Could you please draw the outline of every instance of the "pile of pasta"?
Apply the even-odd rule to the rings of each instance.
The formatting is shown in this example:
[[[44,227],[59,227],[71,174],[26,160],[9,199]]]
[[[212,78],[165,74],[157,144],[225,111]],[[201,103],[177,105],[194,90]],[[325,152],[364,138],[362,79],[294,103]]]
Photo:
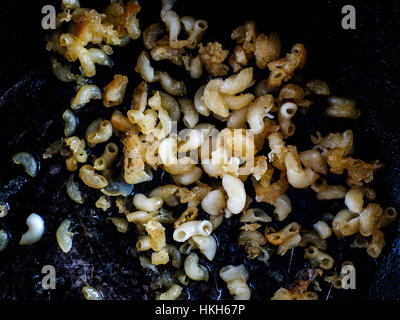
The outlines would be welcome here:
[[[156,299],[178,299],[190,281],[209,281],[209,269],[199,261],[200,256],[212,262],[218,251],[218,245],[213,233],[227,219],[239,214],[241,226],[238,232],[238,241],[250,258],[267,264],[271,255],[283,256],[296,247],[304,248],[304,257],[309,260],[313,270],[307,285],[279,289],[272,299],[318,299],[318,294],[306,288],[316,277],[333,268],[334,261],[327,251],[326,239],[334,235],[340,238],[357,235],[357,246],[365,248],[370,257],[377,258],[386,244],[381,230],[396,219],[397,211],[393,208],[384,209],[375,202],[375,193],[369,185],[375,173],[382,165],[379,161],[368,163],[352,157],[353,132],[349,130],[310,137],[314,147],[303,152],[286,140],[297,132],[292,120],[298,111],[305,113],[312,105],[314,96],[326,96],[328,105],[325,116],[356,119],[360,114],[355,101],[331,95],[328,85],[320,80],[312,80],[301,86],[292,81],[295,72],[305,67],[307,52],[303,44],[294,44],[289,53],[282,53],[279,35],[258,33],[253,20],[233,30],[231,37],[237,46],[230,52],[217,42],[200,43],[208,25],[206,21],[189,16],[180,17],[173,9],[174,0],[162,1],[161,22],[149,26],[141,33],[136,15],[141,10],[137,1],[113,1],[102,13],[80,7],[78,1],[62,0],[64,10],[59,16],[60,26],[69,21],[67,32],[57,31],[48,38],[47,49],[58,53],[71,62],[79,60],[82,73],[74,76],[69,67],[52,58],[52,68],[58,79],[68,82],[76,81],[77,92],[63,116],[65,123],[66,168],[73,173],[67,183],[67,191],[72,200],[81,204],[86,200],[79,188],[80,182],[101,192],[95,207],[107,210],[114,205],[121,214],[111,219],[119,232],[126,232],[131,224],[135,225],[139,234],[136,246],[142,266],[159,275],[160,289],[165,287],[166,291],[158,294]],[[145,49],[138,57],[135,70],[144,80],[135,88],[129,112],[123,113],[117,110],[124,100],[129,78],[119,73],[103,90],[89,80],[96,74],[96,65],[111,66],[112,46],[122,46],[142,35]],[[319,201],[342,199],[347,207],[333,215],[323,217],[313,225],[313,230],[306,230],[298,223],[291,220],[292,203],[286,193],[289,186],[299,189],[311,188]],[[219,274],[234,299],[250,299],[249,275],[245,264],[224,266]],[[94,99],[102,99],[105,108],[116,108],[110,119],[97,119],[90,124],[83,138],[74,135],[78,122],[74,111],[84,107]],[[152,61],[166,60],[185,69],[192,78],[199,79],[206,71],[210,76],[192,97],[187,96],[185,83],[152,66]],[[145,194],[133,192],[133,185],[153,181],[153,170],[161,169],[172,176],[173,184],[161,185]],[[329,184],[328,173],[346,176],[346,185]],[[104,152],[91,160],[87,150],[102,144]],[[251,198],[245,188],[245,181],[252,181],[256,198]],[[288,222],[281,230],[275,230],[269,223],[274,220]],[[273,206],[271,215],[256,206],[262,201]],[[260,81],[254,80],[254,68],[261,69],[265,77]],[[172,239],[167,238],[166,228],[173,228]],[[158,268],[163,265],[172,266],[161,273]],[[109,142],[116,135],[122,144]],[[340,274],[326,280],[336,281]]]

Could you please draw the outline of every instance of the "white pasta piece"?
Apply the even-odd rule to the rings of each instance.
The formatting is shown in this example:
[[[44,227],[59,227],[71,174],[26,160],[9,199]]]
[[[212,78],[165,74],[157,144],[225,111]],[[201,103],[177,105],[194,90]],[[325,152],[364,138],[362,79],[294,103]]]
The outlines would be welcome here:
[[[197,254],[193,252],[187,256],[184,262],[184,270],[187,276],[191,279],[195,281],[208,281],[209,275],[208,269],[203,266],[199,264],[199,258]]]
[[[268,113],[274,106],[274,100],[272,95],[265,95],[257,98],[256,100],[249,104],[247,116],[247,121],[254,134],[260,134],[264,129],[264,118],[267,117],[271,118],[273,116]]]
[[[214,259],[217,249],[217,243],[215,239],[212,235],[208,236],[195,236],[191,237],[191,239],[196,245],[200,250],[200,251],[210,262]]]
[[[218,189],[208,192],[207,194],[203,199],[201,202],[201,206],[205,212],[206,212],[211,215],[218,215],[222,212],[226,205],[226,201],[224,193],[219,189]]]
[[[34,213],[31,213],[26,220],[26,223],[28,227],[28,231],[23,234],[20,240],[19,244],[22,245],[31,245],[39,241],[42,237],[44,233],[45,228],[44,221],[38,214]]]
[[[234,95],[239,93],[245,90],[251,85],[253,78],[253,68],[251,67],[242,70],[238,73],[229,77],[225,80],[223,82],[220,87],[220,89],[221,93],[225,94]]]
[[[138,193],[134,195],[133,199],[133,203],[138,210],[149,212],[156,212],[160,209],[163,204],[163,200],[161,198],[157,197],[148,198],[143,194]]]
[[[292,209],[291,202],[289,198],[286,194],[281,194],[276,200],[274,204],[274,215],[277,219],[278,221],[282,221],[291,213]]]
[[[321,239],[325,239],[329,238],[332,234],[332,231],[328,224],[324,221],[321,220],[314,224],[313,225],[314,230],[317,232]]]
[[[193,170],[187,173],[178,175],[172,175],[172,177],[175,183],[179,185],[183,185],[185,186],[190,185],[200,180],[201,177],[203,172],[200,167],[194,167]]]
[[[173,234],[173,239],[178,242],[183,242],[196,235],[207,236],[211,235],[212,229],[212,224],[208,221],[205,220],[201,221],[192,221],[186,222],[182,224],[176,229],[175,230]]]
[[[240,213],[243,209],[245,205],[246,201],[246,194],[243,183],[240,179],[228,174],[224,174],[222,181],[222,184],[228,196],[227,204],[227,208],[234,214]]]
[[[349,210],[356,213],[361,213],[363,209],[364,199],[363,201],[364,194],[363,190],[359,188],[352,188],[346,193],[345,198],[345,203]]]

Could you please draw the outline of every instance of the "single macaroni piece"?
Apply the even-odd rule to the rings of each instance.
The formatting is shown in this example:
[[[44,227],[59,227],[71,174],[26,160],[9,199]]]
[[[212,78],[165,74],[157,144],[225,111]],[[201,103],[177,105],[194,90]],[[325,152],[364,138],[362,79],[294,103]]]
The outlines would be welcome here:
[[[355,234],[359,231],[360,224],[359,215],[347,209],[342,209],[344,210],[339,211],[332,222],[332,229],[334,233],[337,237],[341,238]]]
[[[278,119],[281,129],[282,133],[285,138],[292,136],[295,132],[295,127],[292,122],[291,120],[296,113],[297,111],[297,105],[291,102],[287,102],[280,106],[280,107],[278,111]]]
[[[109,83],[104,89],[103,100],[103,105],[108,108],[120,105],[122,103],[125,93],[128,82],[128,77],[118,74],[114,76],[114,80]]]
[[[187,286],[189,285],[190,281],[190,279],[183,270],[177,270],[175,276],[176,278],[182,285]]]
[[[182,291],[182,287],[176,284],[175,284],[169,288],[165,293],[162,293],[156,296],[156,300],[175,300],[180,296]]]
[[[213,230],[211,222],[204,220],[202,221],[192,221],[186,222],[182,224],[177,228],[175,230],[173,234],[173,239],[178,242],[184,242],[193,236],[197,235],[204,236],[209,236]]]
[[[13,162],[18,165],[22,165],[24,168],[26,173],[33,178],[37,176],[38,168],[38,166],[37,162],[34,157],[30,153],[24,152],[19,152],[12,157]]]
[[[187,256],[184,262],[184,270],[186,274],[191,280],[198,281],[203,281],[207,282],[209,278],[209,272],[207,268],[199,264],[199,258],[197,254],[193,252]]]
[[[31,245],[39,241],[42,237],[44,233],[45,229],[44,221],[38,214],[34,213],[31,213],[26,220],[26,223],[28,227],[28,231],[25,232],[22,236],[19,243],[21,245]]]
[[[127,219],[122,217],[112,217],[111,220],[115,226],[117,228],[118,232],[125,233],[128,231],[129,225]]]
[[[178,49],[185,47],[187,47],[191,49],[195,48],[207,29],[208,25],[206,21],[202,20],[197,20],[193,17],[184,17],[180,18],[175,11],[171,10],[175,1],[163,1],[162,8],[160,15],[161,19],[164,23],[169,33],[169,45],[171,48]],[[181,23],[189,37],[185,40],[178,40],[181,30]]]
[[[188,156],[182,157],[180,154],[178,159],[178,140],[175,136],[174,138],[170,137],[163,140],[160,144],[158,150],[158,154],[160,159],[160,163],[161,163],[164,170],[173,175],[177,175],[184,174],[188,173],[192,171],[196,165],[196,161]]]
[[[118,154],[118,146],[114,143],[111,143],[107,144],[103,153],[101,157],[97,158],[94,162],[94,168],[99,171],[103,171],[110,168],[111,167],[113,162],[117,156]]]
[[[175,229],[179,227],[181,225],[186,222],[195,220],[197,218],[198,214],[198,208],[196,207],[188,207],[174,223],[174,225]]]
[[[210,111],[206,105],[203,98],[204,92],[206,85],[202,85],[204,86],[199,87],[195,94],[194,99],[194,106],[198,113],[204,116],[208,117],[210,113]]]
[[[278,100],[281,101],[285,101],[290,100],[295,103],[297,103],[303,99],[305,95],[304,89],[299,86],[291,83],[286,85],[280,90]]]
[[[143,32],[143,41],[144,45],[148,50],[152,50],[157,44],[157,38],[161,36],[165,31],[165,30],[164,26],[160,23],[154,23],[146,28]]]
[[[124,145],[124,179],[126,183],[131,184],[137,184],[143,182],[152,180],[152,174],[150,170],[148,170],[145,163],[141,152],[142,144],[137,134],[129,132],[122,141]]]
[[[164,248],[159,251],[151,253],[151,263],[154,265],[164,265],[168,263],[169,261],[169,255],[167,251]]]
[[[325,111],[325,114],[330,117],[348,118],[352,119],[356,119],[360,116],[361,112],[357,107],[356,109],[356,101],[352,100],[346,98],[334,96],[330,96],[326,99],[330,105]]]
[[[245,246],[245,250],[248,255],[248,258],[251,259],[257,258],[262,250],[262,246],[266,244],[267,242],[266,238],[259,232],[255,230],[261,226],[256,223],[253,224],[246,224],[240,228],[244,230],[239,233],[238,242],[240,246]]]
[[[65,218],[59,226],[56,232],[56,238],[59,245],[61,249],[64,253],[68,253],[71,250],[72,246],[73,239],[74,233],[70,232],[69,229],[71,225],[71,221]]]
[[[148,212],[158,212],[162,205],[163,205],[163,201],[161,198],[155,197],[149,198],[147,197],[143,194],[138,193],[134,195],[133,199],[133,203],[138,210],[140,210]]]
[[[227,127],[233,129],[244,129],[246,128],[248,109],[248,107],[245,107],[231,112],[227,120]]]
[[[308,151],[300,152],[299,154],[301,162],[305,167],[309,167],[310,168],[316,172],[324,175],[328,174],[328,167],[326,161],[326,160],[321,153],[316,150],[306,150]]]
[[[77,163],[84,163],[87,161],[87,157],[88,157],[87,153],[85,150],[85,142],[83,139],[79,139],[76,135],[72,137],[68,138],[65,139],[66,145],[70,148],[72,152],[72,156],[68,159],[71,159],[66,161],[72,161],[74,164],[72,168],[68,168],[68,165],[67,168],[71,171],[75,171],[77,168]],[[72,170],[69,169],[74,169]]]
[[[170,120],[178,122],[180,119],[181,113],[181,109],[179,104],[175,98],[174,98],[170,95],[164,92],[160,91],[158,91],[159,95],[160,95],[162,108],[164,108],[168,113]]]
[[[240,213],[243,209],[245,205],[246,201],[246,194],[243,183],[240,179],[228,174],[224,174],[222,181],[222,184],[228,196],[227,205],[228,210],[234,214]]]
[[[187,71],[188,71],[192,79],[197,79],[201,77],[203,73],[203,64],[201,58],[199,54],[197,54],[197,55],[193,57],[188,55],[186,55],[182,57],[184,66],[186,70]]]
[[[314,262],[321,268],[325,270],[330,270],[333,266],[334,261],[332,257],[324,252],[319,250],[316,246],[311,246],[305,249],[305,258],[307,258]]]
[[[201,177],[203,173],[202,169],[198,167],[194,167],[193,170],[187,173],[179,175],[172,175],[172,177],[175,183],[179,185],[183,185],[185,186],[190,185],[200,180]]]
[[[359,219],[359,231],[362,236],[366,237],[372,235],[374,231],[375,230],[379,220],[383,213],[383,210],[380,205],[374,203],[370,203],[360,214]]]
[[[313,94],[320,95],[328,96],[330,95],[330,91],[329,87],[326,82],[323,81],[318,79],[314,79],[309,81],[306,83],[306,89],[313,93]]]
[[[0,252],[2,252],[7,246],[9,242],[9,236],[7,232],[3,229],[0,229]]]
[[[202,199],[201,204],[202,209],[210,215],[219,215],[223,210],[226,206],[226,199],[224,194],[220,189],[216,189],[209,192],[208,192],[206,196]]]
[[[111,122],[107,120],[103,120],[105,121],[101,121],[100,126],[99,124],[98,130],[93,132],[88,135],[87,140],[90,143],[95,145],[101,143],[108,141],[111,137],[113,133],[113,128]]]
[[[97,200],[95,204],[96,208],[102,209],[103,211],[107,211],[110,207],[111,209],[111,203],[110,199],[106,196],[103,195]]]
[[[253,68],[251,67],[249,68],[243,69],[242,71],[229,77],[223,81],[220,87],[220,92],[227,95],[234,95],[240,93],[245,90],[252,84],[253,78]]]
[[[300,229],[300,225],[296,222],[292,222],[278,232],[270,233],[266,236],[268,241],[274,245],[278,246],[277,254],[283,256],[288,250],[298,246],[301,240],[301,237],[299,233]]]
[[[172,265],[177,268],[180,268],[182,264],[182,257],[178,249],[174,245],[170,244],[166,244],[165,249],[168,252],[170,259]]]
[[[181,48],[182,49],[175,49],[171,48],[168,44],[163,44],[159,43],[162,41],[159,41],[155,47],[151,50],[150,54],[152,58],[156,61],[168,60],[172,63],[176,65],[181,66],[183,65],[183,58],[182,56],[185,52],[185,50]]]
[[[300,247],[308,247],[309,245],[313,245],[317,247],[320,250],[326,250],[327,248],[327,241],[321,238],[319,234],[315,231],[302,230],[300,233],[301,237],[301,240],[299,244]]]
[[[243,264],[237,266],[229,265],[224,267],[220,270],[219,274],[222,280],[227,283],[228,289],[231,295],[233,295],[235,300],[250,300],[251,295],[251,291],[249,285],[248,287],[247,282],[249,275]]]
[[[82,288],[82,293],[85,299],[88,300],[95,300],[93,301],[99,300],[103,300],[104,298],[103,293],[99,290],[91,286],[87,285]]]
[[[293,146],[287,146],[288,151],[285,158],[285,163],[287,170],[287,176],[289,184],[296,188],[306,188],[310,186],[317,180],[319,176],[316,172],[309,168],[303,168],[300,161],[300,158],[297,152],[297,148]]]
[[[91,188],[97,189],[101,189],[107,187],[108,183],[107,179],[103,176],[99,174],[96,173],[94,168],[90,165],[85,165],[81,167],[79,172],[79,176],[84,183]]]
[[[205,138],[204,139],[204,134],[201,130],[197,129],[185,129],[180,132],[180,137],[183,141],[179,144],[178,148],[178,152],[181,153],[186,153],[193,150],[197,150],[203,143]]]
[[[228,117],[229,113],[229,110],[227,105],[220,90],[222,83],[223,85],[223,80],[219,78],[213,79],[208,82],[204,89],[204,94],[203,92],[202,100],[204,104],[207,109],[224,118]]]
[[[176,206],[180,204],[180,202],[179,198],[177,194],[179,189],[181,189],[177,186],[172,184],[167,184],[169,185],[160,186],[154,189],[149,193],[149,197],[151,198],[156,197],[161,198],[168,206],[172,207]]]
[[[63,113],[62,118],[65,123],[64,134],[67,138],[68,137],[72,136],[75,132],[78,124],[78,120],[76,116],[71,110],[68,109]]]
[[[367,247],[367,251],[368,255],[375,259],[381,254],[382,250],[386,243],[385,244],[384,233],[377,229],[375,229],[372,234],[371,240],[368,245]]]
[[[189,239],[194,242],[199,249],[202,254],[210,261],[214,259],[217,249],[217,243],[215,239],[212,235],[208,236],[203,236],[195,235],[197,236],[193,236]]]
[[[347,190],[344,186],[338,185],[328,185],[326,180],[324,178],[320,177],[311,187],[317,194],[317,199],[321,201],[326,200],[338,199],[345,198],[347,191]]]
[[[277,132],[273,132],[267,137],[271,151],[268,155],[269,161],[273,163],[271,164],[276,168],[281,170],[286,168],[285,165],[285,158],[287,151],[287,149],[281,133]]]
[[[274,208],[275,207],[273,212],[275,217],[278,221],[282,221],[287,218],[288,215],[292,212],[292,208],[290,198],[285,194],[281,194],[276,200],[274,204]]]
[[[364,199],[364,193],[362,189],[358,188],[352,188],[346,193],[345,198],[345,203],[349,210],[356,213],[360,213],[363,211]]]
[[[145,228],[147,232],[150,236],[151,248],[155,251],[159,251],[163,250],[163,251],[162,255],[163,254],[166,260],[165,264],[167,262],[168,262],[169,257],[167,252],[166,251],[162,249],[164,248],[166,244],[166,240],[165,229],[160,222],[155,220],[156,219],[151,219],[150,221],[145,224],[144,225]]]
[[[209,73],[213,76],[222,76],[227,74],[229,67],[222,62],[228,57],[229,51],[223,49],[221,44],[217,42],[208,42],[205,48],[200,42],[199,47],[199,54],[202,61],[208,73]]]
[[[0,218],[1,218],[5,217],[8,213],[9,208],[8,204],[4,203],[5,202],[0,201]]]
[[[272,217],[268,216],[266,212],[259,208],[252,208],[245,210],[241,217],[240,218],[240,222],[242,223],[246,223],[263,222],[267,223],[272,221]]]
[[[254,101],[249,104],[248,109],[247,117],[247,121],[254,134],[258,134],[262,132],[265,126],[264,119],[266,117],[273,117],[269,112],[274,106],[274,100],[272,95],[267,94],[259,97]]]
[[[179,103],[181,106],[181,110],[184,115],[183,117],[183,121],[186,127],[191,129],[194,128],[199,121],[199,114],[194,105],[192,101],[188,99],[186,99],[180,98],[182,99],[178,99]]]
[[[317,232],[321,239],[325,239],[329,238],[332,234],[332,231],[328,224],[324,221],[321,220],[314,224],[313,225],[314,230]]]
[[[132,132],[130,131],[135,132],[137,131],[137,127],[129,121],[128,117],[122,114],[120,111],[116,110],[117,111],[114,111],[111,118],[111,122],[113,126],[113,128],[117,130],[118,131],[125,133]]]
[[[292,47],[291,52],[287,54],[284,58],[272,61],[267,64],[268,69],[271,71],[268,78],[268,87],[279,87],[282,83],[290,80],[294,74],[294,71],[298,69],[300,70],[304,68],[307,56],[307,52],[303,44],[297,43]]]
[[[85,200],[85,198],[79,188],[79,184],[74,180],[74,174],[71,174],[66,184],[66,188],[68,196],[75,202],[79,204],[83,204]]]
[[[286,175],[286,173],[283,169],[280,173],[279,179],[275,182],[271,183],[271,180],[275,171],[272,166],[269,166],[265,174],[261,177],[260,181],[253,180],[253,184],[255,189],[256,195],[256,201],[259,202],[263,201],[268,203],[274,205],[279,196],[285,193],[288,188],[288,181]]]
[[[107,196],[111,197],[115,197],[120,196],[127,197],[132,194],[134,187],[133,185],[127,183],[120,178],[116,180],[110,180],[108,186],[100,190],[101,192]]]
[[[83,107],[93,99],[98,100],[102,99],[102,93],[99,87],[95,85],[85,85],[80,88],[75,97],[71,100],[71,104],[70,106],[72,110],[77,110],[82,108]]]
[[[384,210],[383,214],[379,219],[378,223],[377,224],[377,229],[379,229],[383,228],[392,223],[397,219],[398,215],[397,210],[393,207],[389,207]]]

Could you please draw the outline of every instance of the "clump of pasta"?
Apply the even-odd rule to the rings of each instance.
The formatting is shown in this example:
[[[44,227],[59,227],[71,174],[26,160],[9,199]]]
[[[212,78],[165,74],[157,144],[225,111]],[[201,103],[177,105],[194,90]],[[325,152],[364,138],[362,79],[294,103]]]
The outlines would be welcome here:
[[[136,227],[137,239],[135,251],[143,268],[155,276],[152,285],[159,290],[156,299],[171,300],[184,298],[183,289],[191,281],[209,281],[212,263],[220,252],[221,237],[217,233],[227,220],[239,221],[237,243],[249,259],[268,264],[271,255],[283,256],[292,250],[304,250],[304,257],[313,267],[304,271],[294,284],[283,286],[274,293],[272,300],[316,300],[319,296],[306,288],[316,277],[334,268],[335,262],[329,254],[328,245],[332,238],[356,237],[369,256],[377,259],[386,244],[383,230],[397,219],[397,209],[390,207],[384,209],[376,202],[376,194],[369,184],[374,178],[375,172],[383,166],[379,161],[367,162],[354,158],[354,139],[352,130],[327,133],[316,132],[311,137],[311,146],[302,149],[297,143],[296,121],[314,106],[314,96],[322,96],[328,105],[323,112],[327,117],[356,119],[361,115],[355,100],[334,95],[327,83],[318,79],[307,81],[296,77],[296,71],[304,69],[308,52],[302,43],[295,43],[287,54],[281,52],[281,41],[277,33],[265,34],[258,31],[254,21],[248,21],[233,30],[231,37],[236,46],[230,50],[217,41],[201,41],[208,28],[208,21],[192,16],[180,16],[174,10],[174,0],[163,0],[159,21],[143,28],[143,43],[146,50],[141,51],[136,60],[135,70],[142,78],[128,98],[132,78],[116,73],[102,89],[94,81],[98,66],[112,67],[113,46],[124,46],[142,34],[136,15],[141,9],[137,1],[112,1],[103,12],[80,7],[79,1],[63,0],[61,13],[57,17],[57,30],[47,37],[46,48],[70,62],[79,61],[81,74],[74,74],[70,65],[64,65],[52,56],[51,69],[58,80],[76,85],[70,106],[63,114],[65,143],[50,155],[60,153],[65,159],[67,170],[72,172],[66,183],[66,191],[71,200],[79,204],[95,199],[93,206],[112,215],[105,220],[115,227],[115,232],[126,233],[131,225]],[[343,203],[343,209],[328,215],[313,218],[307,229],[296,221],[297,202],[292,195],[297,189],[311,189],[317,201],[337,201]],[[226,265],[218,272],[235,300],[250,300],[249,273],[243,265]],[[78,118],[96,100],[101,100],[109,116],[95,117],[85,129],[82,137]],[[68,253],[72,246],[71,220],[65,219],[55,233],[62,252]],[[196,87],[191,88],[174,74],[155,69],[154,61],[173,64],[189,74]],[[40,218],[30,216],[29,229],[22,244],[34,243],[41,235]],[[13,159],[15,163],[22,164],[29,175],[36,176],[39,164],[25,154],[18,154]],[[103,299],[103,293],[86,285],[82,291],[87,299]],[[147,184],[160,172],[163,183],[149,189]],[[340,184],[331,174],[345,176]],[[95,197],[88,196],[87,187],[94,189]],[[81,182],[85,183],[84,194],[80,189]]]

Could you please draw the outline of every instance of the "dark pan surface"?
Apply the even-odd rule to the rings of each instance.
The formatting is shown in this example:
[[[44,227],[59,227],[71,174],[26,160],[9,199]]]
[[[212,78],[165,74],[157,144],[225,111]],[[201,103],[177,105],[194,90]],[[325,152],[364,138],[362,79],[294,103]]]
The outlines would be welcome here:
[[[13,238],[6,250],[0,253],[0,299],[82,299],[80,288],[87,283],[102,289],[107,299],[154,299],[155,292],[151,285],[151,276],[143,271],[133,250],[137,237],[133,227],[127,234],[118,233],[108,218],[116,209],[106,212],[92,209],[97,195],[88,192],[89,198],[83,207],[71,202],[65,192],[65,182],[68,176],[61,156],[40,162],[40,175],[35,179],[30,179],[21,168],[12,165],[10,156],[19,151],[31,152],[38,160],[49,144],[62,135],[63,125],[61,117],[74,93],[72,85],[61,83],[54,78],[49,69],[49,55],[44,48],[44,33],[40,28],[40,7],[53,1],[6,1],[0,15],[0,39],[2,43],[0,69],[0,147],[2,151],[0,161],[0,196],[6,194],[4,187],[14,178],[16,194],[7,198],[11,208],[9,215],[0,221],[0,228],[6,228]],[[320,78],[328,82],[333,93],[350,97],[358,101],[363,115],[355,121],[329,120],[321,118],[322,102],[317,102],[309,116],[297,118],[298,134],[295,143],[305,148],[309,147],[309,135],[318,129],[325,133],[352,128],[355,134],[355,155],[365,160],[380,159],[387,166],[377,174],[373,184],[382,205],[400,207],[400,155],[399,68],[400,44],[394,31],[399,25],[400,3],[375,4],[364,2],[352,2],[357,10],[357,30],[347,31],[341,29],[341,7],[347,3],[340,1],[308,1],[306,6],[298,2],[245,1],[246,5],[232,5],[232,1],[218,1],[219,7],[213,7],[217,1],[180,1],[176,6],[177,13],[204,18],[209,22],[209,28],[204,41],[221,40],[227,47],[232,48],[229,36],[233,28],[250,19],[255,19],[260,32],[279,32],[285,51],[296,42],[304,42],[309,54],[306,69],[303,75],[307,78]],[[215,276],[222,265],[245,263],[251,272],[250,280],[254,299],[269,299],[278,287],[293,282],[298,271],[305,266],[301,250],[295,249],[291,260],[290,254],[278,259],[273,258],[269,267],[246,259],[243,248],[236,246],[238,219],[231,219],[215,232],[221,245],[214,263],[203,261],[213,272],[209,283],[196,283],[189,285],[187,293],[194,299],[231,299],[224,284]],[[398,300],[400,296],[400,228],[397,222],[385,230],[386,245],[381,256],[375,261],[369,258],[363,249],[349,249],[350,239],[329,241],[328,248],[336,262],[335,267],[345,260],[353,260],[357,273],[357,289],[339,292],[320,282],[322,291],[319,295],[321,299],[359,299]],[[141,80],[134,71],[137,56],[143,46],[139,40],[114,51],[115,66],[111,71],[100,67],[94,82],[102,87],[111,80],[114,73],[125,73],[130,79],[126,98],[120,110],[127,110],[133,89]],[[289,216],[307,228],[324,212],[335,213],[344,206],[340,202],[327,205],[316,201],[311,191],[288,190],[295,211]],[[25,219],[32,212],[40,213],[46,222],[46,233],[40,242],[30,247],[20,247],[17,242],[26,228]],[[67,255],[62,253],[55,240],[55,232],[60,222],[68,217],[76,224],[73,250]],[[109,117],[111,112],[96,102],[78,112],[80,123],[79,135],[94,117]],[[159,21],[159,1],[141,1],[143,9],[139,16],[141,27]],[[57,271],[57,289],[52,291],[41,290],[41,268],[48,264],[54,265]],[[192,81],[179,69],[168,68],[166,63],[157,67],[173,70],[176,78],[188,81],[189,95],[206,79]],[[169,183],[169,177],[158,172],[152,183],[135,187],[137,191],[145,191],[157,185]],[[94,1],[100,10],[106,1]],[[89,1],[81,0],[82,5],[93,6]],[[231,9],[223,9],[230,2]]]

